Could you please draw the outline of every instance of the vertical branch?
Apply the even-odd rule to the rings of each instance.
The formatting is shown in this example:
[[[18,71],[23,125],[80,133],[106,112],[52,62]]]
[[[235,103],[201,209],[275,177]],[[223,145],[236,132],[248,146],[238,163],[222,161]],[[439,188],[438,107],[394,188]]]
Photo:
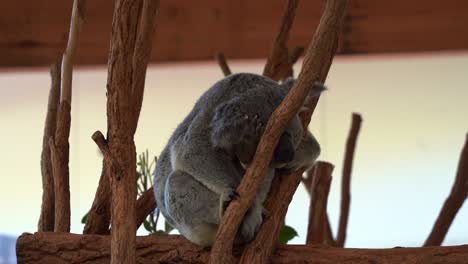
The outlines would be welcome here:
[[[352,169],[355,150],[357,138],[360,130],[362,119],[360,115],[356,113],[352,113],[352,122],[347,141],[346,146],[343,168],[342,174],[341,199],[341,204],[340,213],[339,224],[336,242],[338,247],[344,247],[346,236],[347,225],[349,216],[349,210],[351,198],[350,190],[351,174]]]
[[[228,65],[225,57],[223,53],[221,52],[219,52],[215,54],[215,58],[222,71],[224,75],[224,76],[228,76],[232,74],[232,73]]]
[[[282,103],[291,109],[294,106],[288,104],[288,100],[294,93],[295,89],[299,90],[300,87],[311,87],[316,80],[324,83],[337,48],[337,42],[343,23],[346,12],[348,0],[328,0],[317,29],[312,40],[308,46],[301,71],[292,89]],[[280,226],[286,214],[289,203],[301,180],[304,170],[300,169],[297,171],[284,177],[283,182],[277,181],[273,182],[266,204],[266,209],[270,212],[270,216],[264,220],[262,225],[254,240],[248,246],[244,251],[241,261],[243,263],[267,263],[269,258],[276,246],[276,238],[279,234]],[[305,111],[300,115],[303,127],[307,127],[318,100],[316,99],[305,103],[310,111]],[[258,147],[255,158],[261,154]],[[248,175],[243,178],[243,182],[248,179]],[[250,189],[254,194],[256,189]],[[270,120],[276,117],[273,114]],[[297,109],[292,109],[296,114]],[[255,160],[251,167],[255,166]]]
[[[325,244],[326,240],[327,224],[327,215],[326,211],[329,191],[332,178],[331,174],[334,168],[332,164],[320,161],[315,164],[314,171],[313,183],[311,187],[311,200],[309,210],[309,220],[306,243],[307,245],[318,244]]]
[[[301,72],[293,87],[279,106],[272,114],[258,145],[254,160],[247,170],[237,190],[240,198],[231,202],[226,210],[217,233],[216,239],[211,251],[210,263],[232,263],[232,247],[237,230],[245,213],[250,206],[259,187],[272,156],[274,148],[278,142],[280,135],[289,121],[298,111],[302,107],[304,100],[314,87],[316,81],[325,79],[327,71],[322,70],[329,68],[336,49],[336,42],[344,17],[347,0],[329,0],[316,33],[308,49]],[[263,224],[259,233],[267,232],[269,237],[264,240],[254,240],[244,252],[241,262],[246,263],[266,263],[276,245],[279,229],[288,206],[283,202],[289,202],[300,181],[303,169],[283,179],[290,184],[283,186],[276,186],[276,188],[286,188],[282,195],[277,196],[273,207],[270,211],[271,215]],[[276,222],[269,220],[274,218]],[[308,123],[303,126],[307,127]]]
[[[300,57],[304,52],[304,47],[300,46],[296,46],[290,53],[289,51],[288,62],[288,68],[283,79],[288,77],[292,77],[294,76],[294,72],[293,67],[294,65]]]
[[[289,38],[289,33],[293,23],[295,16],[295,12],[297,8],[299,1],[297,0],[287,0],[287,7],[283,15],[280,27],[277,35],[273,43],[271,50],[264,68],[263,75],[275,80],[283,79],[287,75],[290,68],[288,48],[287,47],[287,42]]]
[[[456,176],[451,191],[444,204],[435,223],[429,236],[423,246],[440,246],[442,243],[455,217],[468,195],[468,135],[467,133],[463,149],[460,156]]]
[[[136,180],[136,159],[135,146],[133,138],[137,126],[143,98],[144,87],[147,64],[151,53],[152,39],[155,28],[155,19],[158,7],[160,1],[146,0],[117,0],[115,6],[112,27],[110,55],[108,65],[108,81],[107,88],[108,100],[107,105],[108,127],[108,151],[104,153],[106,170],[109,174],[112,195],[111,206],[111,263],[135,263],[135,236],[136,230],[135,226]]]
[[[68,140],[70,133],[71,118],[72,72],[73,61],[76,51],[78,43],[79,35],[84,17],[84,12],[85,0],[75,0],[73,6],[69,36],[67,47],[64,53],[62,63],[62,73],[61,96],[57,117],[57,122],[55,138],[49,137],[49,144],[51,151],[52,163],[54,179],[55,199],[55,213],[54,232],[69,232],[70,228],[70,201],[69,178],[69,144]]]
[[[63,55],[62,64],[62,81],[61,85],[62,89],[62,93],[61,102],[66,101],[71,105],[72,95],[72,80],[73,64],[79,40],[81,30],[85,15],[85,10],[86,0],[74,0],[68,40],[66,49]]]
[[[55,204],[54,183],[52,167],[51,154],[49,146],[49,138],[53,137],[56,131],[57,117],[57,110],[60,98],[60,85],[61,75],[60,62],[52,65],[50,69],[51,81],[51,86],[49,94],[47,111],[44,131],[41,158],[41,164],[42,184],[43,190],[41,211],[38,226],[38,231],[42,232],[54,230]]]

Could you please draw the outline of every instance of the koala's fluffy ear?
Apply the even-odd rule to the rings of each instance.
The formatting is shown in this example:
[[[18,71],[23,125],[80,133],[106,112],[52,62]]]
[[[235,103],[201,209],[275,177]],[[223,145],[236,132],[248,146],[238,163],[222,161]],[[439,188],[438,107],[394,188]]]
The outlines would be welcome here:
[[[239,98],[234,98],[230,100],[219,105],[216,109],[210,124],[211,130],[211,140],[214,146],[222,149],[231,150],[236,144],[240,142],[240,131],[244,127],[245,119],[244,114],[240,111],[241,109],[240,105]]]

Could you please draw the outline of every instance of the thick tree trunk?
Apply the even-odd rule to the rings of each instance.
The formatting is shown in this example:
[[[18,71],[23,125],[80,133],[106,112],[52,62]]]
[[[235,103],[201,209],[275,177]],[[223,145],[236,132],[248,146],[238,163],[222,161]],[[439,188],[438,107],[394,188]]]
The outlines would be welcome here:
[[[364,264],[375,263],[398,264],[434,264],[438,263],[465,264],[468,257],[468,245],[445,247],[374,249],[348,249],[328,247],[312,247],[301,245],[290,245],[286,246],[278,246],[272,255],[270,263],[278,263],[345,264]],[[106,264],[110,262],[110,236],[96,235],[81,235],[66,233],[43,233],[29,234],[25,233],[17,240],[17,253],[18,263],[39,264],[67,264],[71,263]],[[208,263],[209,255],[209,250],[203,249],[191,243],[182,237],[173,235],[153,235],[136,238],[136,249],[137,263],[163,263],[167,264],[178,263]],[[237,261],[241,250],[237,248],[233,251],[234,257]]]

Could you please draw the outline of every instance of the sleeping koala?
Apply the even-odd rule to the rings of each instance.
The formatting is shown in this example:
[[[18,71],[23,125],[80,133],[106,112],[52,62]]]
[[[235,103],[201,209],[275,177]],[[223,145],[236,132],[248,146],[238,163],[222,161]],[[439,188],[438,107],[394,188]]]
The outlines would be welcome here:
[[[286,95],[293,82],[289,81],[281,84],[260,75],[242,73],[229,76],[217,82],[199,98],[191,112],[176,129],[159,157],[154,174],[154,189],[158,208],[169,224],[178,229],[181,234],[194,243],[204,247],[212,245],[224,210],[229,202],[237,195],[236,190],[248,164],[252,161],[259,141],[269,117]],[[303,128],[298,117],[296,115],[286,128],[274,152],[273,158],[263,182],[256,196],[254,203],[245,216],[236,238],[236,243],[245,243],[252,239],[262,222],[264,210],[263,206],[276,170],[295,170],[301,167],[311,167],[320,152],[320,146],[309,131],[303,138]],[[320,87],[316,91],[321,91]]]

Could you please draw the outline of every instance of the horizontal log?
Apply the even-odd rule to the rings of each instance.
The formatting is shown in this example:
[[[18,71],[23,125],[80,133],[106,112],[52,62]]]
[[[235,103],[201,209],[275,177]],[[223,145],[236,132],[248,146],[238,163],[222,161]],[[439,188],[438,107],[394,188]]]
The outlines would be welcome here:
[[[259,0],[255,1],[206,0],[196,1],[173,0],[161,2],[160,15],[157,20],[159,27],[156,37],[151,61],[158,62],[196,60],[211,60],[216,52],[222,50],[228,59],[250,58],[265,58],[277,31],[277,25],[284,8],[284,1]],[[364,54],[402,52],[417,52],[447,50],[468,50],[468,1],[462,0],[392,1],[352,0],[350,5],[339,49],[340,54]],[[0,37],[0,66],[25,66],[48,65],[56,61],[63,52],[65,45],[71,11],[72,1],[52,0],[38,0],[34,1],[0,1]],[[86,17],[78,50],[76,64],[103,64],[107,62],[113,5],[113,1],[97,0],[88,2]],[[290,47],[307,45],[311,35],[318,23],[323,7],[323,1],[300,1],[289,42]]]
[[[443,263],[460,264],[465,263],[468,258],[468,245],[458,246],[413,248],[369,249],[348,249],[328,247],[313,247],[301,245],[283,245],[278,247],[271,259],[271,263],[311,263],[330,264],[334,263],[347,264],[381,263],[392,264],[412,264],[421,263],[428,264]],[[110,236],[98,235],[82,235],[66,233],[52,233],[45,232],[32,234],[25,233],[17,239],[17,257],[18,263],[39,264],[86,263],[91,264],[110,263]],[[208,263],[209,251],[196,246],[180,236],[174,235],[152,235],[148,236],[137,237],[136,243],[137,251],[137,263]],[[234,253],[238,259],[241,250],[237,248]]]

